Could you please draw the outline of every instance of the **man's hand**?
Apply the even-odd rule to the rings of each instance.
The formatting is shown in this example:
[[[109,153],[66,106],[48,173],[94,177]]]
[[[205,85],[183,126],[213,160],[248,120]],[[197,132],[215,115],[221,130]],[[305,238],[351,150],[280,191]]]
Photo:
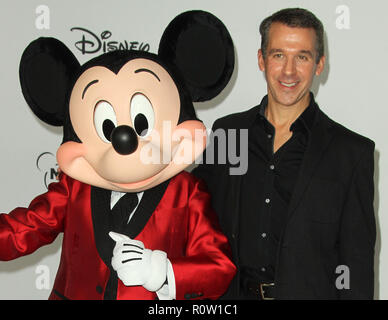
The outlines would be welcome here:
[[[113,269],[117,272],[119,279],[127,286],[132,286],[141,285],[146,289],[150,291],[156,291],[162,287],[166,279],[167,271],[167,256],[165,252],[158,250],[153,250],[146,249],[141,241],[133,240],[125,235],[110,231],[109,236],[117,243],[113,251],[112,264]]]

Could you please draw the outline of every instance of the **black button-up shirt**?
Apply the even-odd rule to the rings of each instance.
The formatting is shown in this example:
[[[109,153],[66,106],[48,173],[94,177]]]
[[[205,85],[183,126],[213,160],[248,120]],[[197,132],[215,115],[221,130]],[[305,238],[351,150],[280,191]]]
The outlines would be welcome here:
[[[273,147],[274,143],[275,129],[265,116],[265,112],[268,102],[268,97],[264,97],[259,107],[259,113],[252,126],[249,130],[248,141],[248,170],[242,181],[241,196],[240,233],[239,248],[241,269],[253,270],[255,280],[262,282],[270,282],[274,281],[276,258],[280,237],[285,226],[289,204],[308,142],[311,128],[313,124],[316,112],[316,107],[312,93],[310,94],[310,104],[295,122],[291,125],[292,137],[274,153]]]

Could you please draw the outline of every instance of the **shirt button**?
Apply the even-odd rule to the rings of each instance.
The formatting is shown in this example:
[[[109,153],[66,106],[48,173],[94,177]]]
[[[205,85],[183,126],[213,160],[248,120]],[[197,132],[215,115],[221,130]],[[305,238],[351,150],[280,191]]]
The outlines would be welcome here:
[[[265,266],[264,268],[263,266],[260,270],[263,272],[267,271],[266,270]]]
[[[267,234],[266,233],[262,233],[261,236],[262,238],[266,238]]]
[[[270,139],[273,137],[271,136],[273,135],[269,134],[266,136]]]
[[[270,199],[268,198],[266,199],[265,200],[265,201],[267,204],[270,203]]]
[[[272,170],[274,170],[275,166],[273,165],[271,165],[268,167]]]

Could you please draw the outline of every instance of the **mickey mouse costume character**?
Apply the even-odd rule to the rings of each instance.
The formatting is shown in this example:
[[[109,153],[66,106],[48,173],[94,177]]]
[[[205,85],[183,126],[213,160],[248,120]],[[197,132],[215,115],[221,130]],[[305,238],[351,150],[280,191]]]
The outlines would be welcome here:
[[[234,53],[233,44],[227,29],[215,16],[203,11],[190,11],[177,16],[166,29],[160,42],[158,54],[134,51],[116,51],[106,53],[80,66],[76,58],[64,44],[54,38],[41,38],[29,44],[22,57],[20,67],[20,78],[23,94],[32,111],[45,123],[64,127],[63,141],[57,152],[57,159],[61,172],[59,182],[50,184],[48,192],[35,198],[27,208],[17,208],[8,214],[0,214],[0,260],[9,260],[28,254],[53,241],[60,232],[64,233],[61,260],[50,299],[172,299],[217,298],[225,292],[235,273],[235,267],[230,259],[230,249],[226,237],[221,233],[207,193],[202,182],[183,170],[199,156],[205,148],[206,136],[195,138],[197,132],[205,132],[205,127],[196,117],[192,101],[206,101],[218,95],[229,81],[234,67]],[[157,155],[169,161],[147,161],[149,154]]]

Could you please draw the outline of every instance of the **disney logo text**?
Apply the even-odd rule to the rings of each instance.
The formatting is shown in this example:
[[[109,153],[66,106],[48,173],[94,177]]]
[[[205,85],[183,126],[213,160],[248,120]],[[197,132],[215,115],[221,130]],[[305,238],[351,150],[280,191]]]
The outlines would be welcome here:
[[[106,41],[112,37],[112,32],[108,31],[103,31],[100,36],[100,37],[92,32],[84,28],[78,27],[73,27],[70,31],[78,31],[82,32],[82,38],[75,43],[75,47],[84,54],[93,54],[99,52],[101,49],[104,54],[109,51],[120,50],[129,50],[150,51],[150,45],[147,43],[135,41],[127,41],[125,40],[121,42],[115,41]]]

